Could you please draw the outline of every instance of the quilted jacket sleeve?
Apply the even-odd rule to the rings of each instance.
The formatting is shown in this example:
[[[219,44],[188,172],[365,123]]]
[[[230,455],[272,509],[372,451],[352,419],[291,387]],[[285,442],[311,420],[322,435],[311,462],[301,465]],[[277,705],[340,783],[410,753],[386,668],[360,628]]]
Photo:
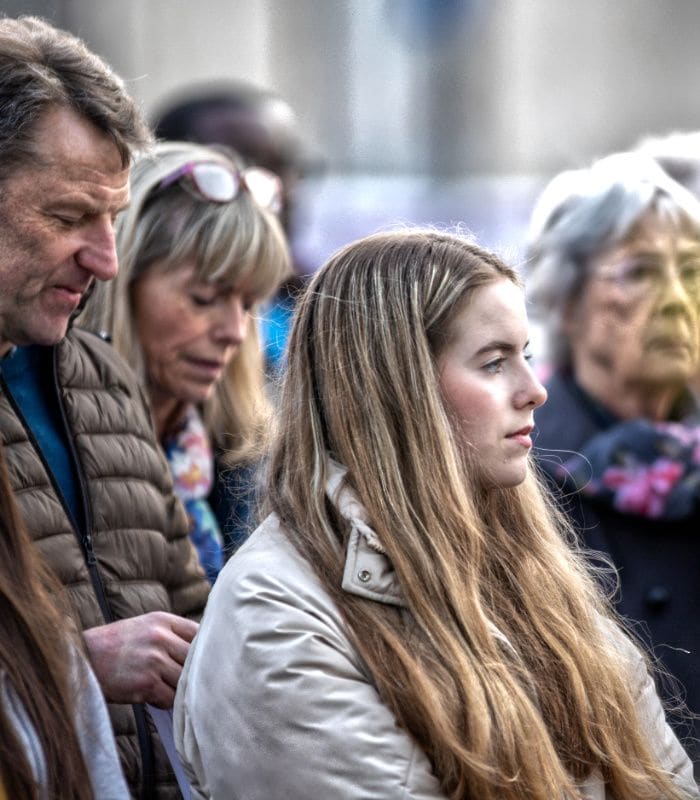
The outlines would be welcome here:
[[[210,585],[200,564],[196,550],[189,536],[189,524],[185,510],[174,491],[170,470],[166,459],[153,433],[153,443],[160,459],[163,478],[163,502],[165,511],[164,536],[167,542],[167,569],[164,583],[168,592],[172,613],[198,620],[201,618],[210,590]],[[150,421],[150,408],[144,392],[139,387],[139,393],[144,413]]]
[[[200,618],[208,596],[209,586],[189,536],[189,525],[184,508],[175,494],[169,467],[153,428],[150,406],[135,374],[107,343],[84,331],[74,330],[63,343],[60,362],[62,390],[72,433],[89,489],[96,554],[101,565],[106,591],[116,619],[156,610],[166,610],[196,619]]]
[[[338,611],[306,564],[277,531],[262,526],[231,559],[218,578],[179,685],[175,710],[176,741],[197,796],[225,800],[308,800],[313,797],[339,800],[441,800],[444,796],[424,754],[403,730],[399,729],[392,713],[381,701],[359,657],[348,641]]]

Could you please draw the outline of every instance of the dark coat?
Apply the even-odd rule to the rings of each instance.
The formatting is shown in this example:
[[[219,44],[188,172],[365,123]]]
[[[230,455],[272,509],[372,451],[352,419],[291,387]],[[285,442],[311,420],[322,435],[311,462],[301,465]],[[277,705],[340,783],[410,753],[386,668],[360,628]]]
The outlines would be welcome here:
[[[619,571],[620,593],[616,609],[629,620],[643,625],[633,625],[639,636],[650,645],[662,664],[684,687],[688,707],[695,713],[700,712],[700,513],[696,512],[689,518],[671,521],[620,513],[610,505],[597,502],[580,494],[563,496],[554,489],[560,504],[568,513],[587,547],[607,553]],[[550,451],[578,451],[594,436],[618,422],[610,414],[588,398],[568,375],[554,375],[547,386],[549,400],[536,413],[535,456],[548,478],[559,484],[559,479],[553,477],[554,466],[567,459],[566,453]],[[700,749],[697,744],[685,743],[697,766],[700,761]],[[671,692],[661,679],[659,689],[667,698]],[[677,731],[683,739],[689,732],[685,724]],[[700,738],[700,726],[696,722],[692,736]]]
[[[208,500],[219,524],[223,540],[225,562],[248,537],[255,527],[255,515],[257,464],[242,464],[229,467],[225,465],[221,452],[216,455],[214,467],[214,484]]]

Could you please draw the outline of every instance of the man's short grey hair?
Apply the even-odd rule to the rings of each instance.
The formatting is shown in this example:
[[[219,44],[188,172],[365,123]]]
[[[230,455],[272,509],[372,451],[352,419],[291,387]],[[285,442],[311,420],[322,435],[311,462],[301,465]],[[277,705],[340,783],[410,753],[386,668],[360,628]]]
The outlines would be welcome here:
[[[128,94],[122,81],[101,58],[89,50],[83,41],[37,17],[24,16],[17,18],[0,18],[0,175],[4,178],[14,169],[34,160],[33,138],[38,120],[51,107],[71,108],[111,138],[120,154],[124,167],[129,165],[133,153],[149,145],[151,134],[139,108]]]
[[[549,363],[561,369],[570,365],[570,350],[563,324],[563,315],[580,294],[588,277],[590,261],[603,252],[625,242],[635,227],[648,212],[655,211],[683,226],[700,241],[700,202],[687,190],[671,178],[654,160],[645,154],[632,152],[612,154],[595,162],[588,168],[562,172],[553,178],[539,197],[531,216],[526,271],[526,283],[533,317],[545,323]]]

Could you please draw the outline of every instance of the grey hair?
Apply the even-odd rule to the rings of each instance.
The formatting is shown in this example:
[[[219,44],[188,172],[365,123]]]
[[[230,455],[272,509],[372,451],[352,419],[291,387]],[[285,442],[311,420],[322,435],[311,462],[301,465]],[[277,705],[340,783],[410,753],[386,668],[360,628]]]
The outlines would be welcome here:
[[[84,327],[111,335],[115,349],[131,364],[146,386],[147,372],[143,351],[134,322],[132,287],[137,280],[152,268],[169,271],[191,262],[198,280],[220,284],[241,290],[253,301],[253,314],[260,303],[272,294],[290,271],[290,256],[285,236],[275,215],[257,206],[248,191],[242,190],[231,203],[214,203],[201,198],[177,182],[160,191],[159,186],[165,178],[190,162],[217,161],[233,169],[242,167],[239,157],[231,149],[181,142],[160,142],[136,160],[130,177],[131,204],[117,219],[116,232],[119,273],[113,281],[98,284],[80,322]],[[218,385],[215,394],[203,409],[210,433],[220,445],[225,436],[231,450],[242,454],[258,436],[253,430],[258,411],[265,408],[260,345],[253,326]]]
[[[641,219],[649,212],[661,213],[678,226],[685,226],[700,242],[700,202],[686,189],[671,178],[654,160],[644,153],[615,153],[595,162],[589,168],[566,171],[555,176],[542,192],[531,215],[526,268],[528,295],[533,318],[544,323],[546,330],[547,358],[553,367],[564,368],[570,365],[570,346],[564,328],[564,314],[579,295],[587,281],[590,262],[601,253],[625,242]]]
[[[110,137],[120,154],[123,167],[129,166],[133,151],[146,148],[151,142],[151,134],[138,106],[129,96],[122,81],[101,58],[87,48],[83,41],[37,17],[24,16],[16,19],[0,18],[0,174],[4,179],[17,168],[37,160],[33,138],[39,118],[51,107],[71,108]]]
[[[697,196],[700,192],[700,131],[684,132],[679,131],[663,136],[655,136],[642,139],[635,149],[653,158],[671,177]]]

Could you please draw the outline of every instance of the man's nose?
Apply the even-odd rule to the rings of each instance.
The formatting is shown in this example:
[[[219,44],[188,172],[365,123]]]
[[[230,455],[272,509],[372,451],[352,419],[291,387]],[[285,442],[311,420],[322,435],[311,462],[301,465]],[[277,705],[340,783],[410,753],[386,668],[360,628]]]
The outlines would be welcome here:
[[[100,218],[84,229],[84,237],[82,245],[77,254],[77,262],[84,269],[92,273],[95,278],[105,281],[109,281],[116,277],[118,270],[118,263],[113,223],[111,218]]]

